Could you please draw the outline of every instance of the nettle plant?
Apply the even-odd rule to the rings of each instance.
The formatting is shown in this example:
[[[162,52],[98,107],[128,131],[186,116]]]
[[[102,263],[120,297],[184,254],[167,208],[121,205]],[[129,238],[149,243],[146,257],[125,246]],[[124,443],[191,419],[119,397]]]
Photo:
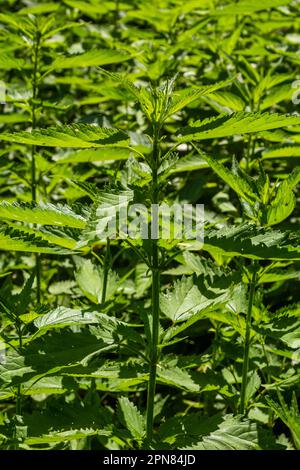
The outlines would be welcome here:
[[[107,50],[98,51],[81,55],[79,61],[62,54],[56,56],[57,48],[61,53],[61,39],[59,35],[69,30],[80,28],[80,24],[70,21],[59,20],[56,16],[37,17],[33,16],[17,16],[7,12],[0,15],[0,21],[4,26],[4,34],[11,39],[12,47],[18,49],[22,46],[22,58],[11,57],[8,52],[1,54],[0,60],[7,75],[7,88],[5,98],[7,111],[10,111],[9,118],[4,114],[3,121],[15,124],[29,123],[33,130],[44,122],[50,123],[70,110],[71,106],[67,97],[59,97],[56,89],[54,95],[51,87],[55,86],[58,78],[54,75],[61,70],[76,67],[84,67],[88,64],[100,65],[123,59],[121,54],[111,54],[111,59],[107,58]],[[15,170],[16,189],[21,182],[25,183],[31,194],[24,197],[35,203],[38,197],[47,197],[47,189],[45,183],[45,176],[50,169],[46,159],[38,152],[34,143],[29,152],[27,147],[25,157]],[[36,283],[37,299],[40,303],[40,255],[36,253]],[[13,70],[20,71],[17,79],[11,80],[9,76]],[[13,146],[9,150],[13,151],[17,149]],[[19,112],[12,112],[14,108]],[[59,173],[55,176],[59,178]]]
[[[0,290],[1,309],[6,317],[0,333],[7,347],[5,360],[1,365],[1,398],[15,400],[15,411],[9,410],[1,426],[1,436],[5,448],[94,448],[255,449],[280,447],[266,427],[260,411],[272,410],[290,427],[295,446],[299,446],[299,425],[295,398],[290,408],[280,394],[278,403],[264,394],[293,380],[293,375],[280,378],[274,384],[272,371],[277,367],[265,346],[265,338],[280,339],[292,348],[297,344],[298,310],[282,311],[272,320],[263,304],[259,287],[270,280],[292,278],[294,273],[285,269],[292,261],[300,259],[299,234],[293,228],[276,230],[272,227],[289,217],[295,206],[294,190],[300,178],[300,171],[297,167],[283,182],[273,181],[264,171],[262,162],[250,168],[234,161],[230,171],[219,156],[207,156],[200,143],[249,134],[258,138],[266,131],[299,125],[300,117],[256,112],[240,112],[194,122],[172,134],[168,131],[169,119],[200,98],[228,85],[231,81],[177,91],[171,79],[158,88],[137,86],[119,74],[108,74],[109,79],[117,83],[136,101],[148,124],[141,146],[131,141],[127,131],[84,124],[77,124],[1,134],[2,141],[39,148],[73,148],[85,151],[102,150],[104,155],[131,155],[130,161],[116,172],[111,172],[109,186],[99,187],[88,182],[71,181],[85,197],[85,203],[70,205],[35,201],[18,203],[0,202],[0,216],[3,221],[0,236],[2,250],[28,252],[58,259],[69,257],[74,267],[74,279],[61,282],[56,289],[75,294],[71,305],[58,304],[53,308],[36,300],[34,309],[31,303],[38,266],[19,293],[13,293],[9,281]],[[167,190],[169,181],[173,173],[198,166],[211,168],[240,199],[241,215],[236,224],[220,222],[216,229],[208,214],[206,218],[204,244],[196,240],[172,238],[99,238],[98,229],[102,210],[112,207],[112,215],[106,214],[107,221],[117,218],[122,206],[141,202],[150,210],[152,204],[171,203],[177,198]],[[212,351],[197,353],[197,330],[199,323],[210,330],[216,338]],[[206,415],[193,409],[212,406],[213,401],[217,402],[220,413]],[[226,357],[233,358],[237,367],[220,367]],[[39,408],[30,410],[30,396],[41,401]],[[130,269],[120,269],[116,262],[122,256]],[[176,150],[189,149],[188,155],[180,160]],[[174,283],[165,282],[170,276],[179,277]],[[198,401],[199,394],[206,396],[205,405]],[[186,408],[183,413],[177,397]]]

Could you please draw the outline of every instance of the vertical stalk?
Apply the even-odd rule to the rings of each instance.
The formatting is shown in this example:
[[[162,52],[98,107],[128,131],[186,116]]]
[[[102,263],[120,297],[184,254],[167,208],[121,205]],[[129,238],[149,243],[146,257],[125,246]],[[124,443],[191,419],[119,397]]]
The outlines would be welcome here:
[[[111,238],[107,237],[106,242],[106,250],[104,258],[103,267],[103,279],[101,299],[101,306],[105,304],[107,288],[108,276],[111,265],[110,239]],[[91,450],[92,448],[92,437],[87,437],[85,446],[86,450]],[[95,378],[91,378],[91,387],[90,392],[98,393],[97,392]],[[94,254],[100,263],[102,264],[102,263],[98,256],[94,253]]]
[[[242,374],[242,379],[240,401],[240,412],[243,416],[245,414],[246,402],[246,393],[248,381],[249,357],[252,316],[252,311],[255,292],[257,280],[257,274],[259,266],[258,260],[253,262],[253,271],[250,283],[249,298],[246,320],[246,328],[245,337],[244,352]],[[246,171],[249,175],[252,157],[254,154],[256,142],[256,139],[250,135],[248,142],[248,145],[246,153]],[[251,109],[254,110],[255,106],[254,97],[252,97],[251,102]],[[258,111],[259,109],[259,102],[258,104]]]
[[[148,446],[151,443],[153,435],[154,407],[154,403],[156,384],[156,380],[158,353],[159,325],[159,302],[160,280],[159,256],[157,240],[154,236],[151,243],[152,252],[151,255],[152,289],[152,334],[150,346],[149,363],[150,361],[149,374],[149,378],[147,398],[146,421],[146,435]],[[159,130],[157,124],[154,125],[153,140],[152,167],[152,204],[158,204],[159,200],[158,179],[158,171],[160,155],[159,154]],[[151,222],[151,229],[153,224],[153,219]]]
[[[149,444],[152,440],[153,432],[154,410],[154,401],[156,385],[157,360],[158,358],[158,344],[159,322],[159,299],[160,277],[160,273],[158,268],[155,269],[153,264],[152,275],[152,340],[150,346],[150,358],[149,379],[147,401],[146,423],[147,425],[147,440]],[[154,244],[153,257],[153,262],[158,261],[157,244]]]
[[[32,99],[31,103],[32,123],[32,129],[35,129],[37,124],[36,111],[36,101],[38,94],[38,62],[39,56],[40,38],[40,34],[38,30],[36,33],[34,46],[33,49],[33,64],[32,87]],[[36,203],[36,189],[37,185],[36,180],[36,170],[35,157],[36,149],[33,144],[31,154],[31,174],[32,196],[32,201]]]
[[[18,384],[17,386],[16,393],[17,397],[16,398],[16,416],[18,420],[21,415],[22,411],[22,384]],[[18,336],[19,345],[18,346],[18,350],[19,354],[22,354],[23,342],[22,333],[22,329],[21,324],[19,318],[17,318],[16,321],[16,328]],[[15,426],[14,435],[14,450],[18,450],[19,446],[17,433],[17,429]],[[17,420],[14,425],[17,426]]]
[[[252,153],[251,155],[252,143],[252,137],[251,134],[248,140],[248,143],[246,153],[246,172],[249,173],[251,160]]]
[[[109,237],[107,237],[106,246],[106,251],[104,260],[103,275],[103,284],[102,289],[101,304],[103,305],[105,302],[106,298],[107,286],[109,270],[111,266],[110,246],[110,241]]]
[[[21,384],[18,384],[17,388],[17,392],[16,411],[16,415],[21,415],[22,405],[21,406],[22,401],[21,388]],[[23,342],[22,335],[22,331],[21,326],[22,325],[18,324],[17,329],[19,344],[19,354],[22,354]]]
[[[32,125],[32,129],[35,129],[37,124],[36,111],[36,101],[38,94],[38,63],[39,57],[40,37],[40,33],[37,29],[33,50],[33,64],[32,87],[32,99],[31,103]],[[36,169],[36,164],[35,159],[36,147],[33,145],[31,149],[31,188],[32,202],[36,202],[37,198],[37,192]],[[37,293],[37,303],[40,304],[41,300],[41,265],[40,254],[37,253],[35,256],[36,260],[36,271]]]
[[[254,269],[251,280],[250,284],[249,299],[247,312],[246,323],[245,341],[244,348],[243,366],[242,373],[242,380],[240,402],[240,412],[242,415],[245,413],[246,401],[246,391],[248,380],[249,358],[251,329],[252,315],[253,304],[256,286],[257,278],[257,264],[258,263],[254,262]]]

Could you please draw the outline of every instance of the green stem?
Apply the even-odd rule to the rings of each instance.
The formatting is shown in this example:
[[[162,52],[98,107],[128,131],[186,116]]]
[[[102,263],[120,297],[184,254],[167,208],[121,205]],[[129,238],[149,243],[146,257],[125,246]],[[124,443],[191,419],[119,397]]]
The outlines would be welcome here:
[[[251,152],[252,148],[252,137],[251,134],[248,140],[248,144],[246,152],[246,172],[249,174],[251,162],[251,158],[252,154]]]
[[[40,36],[39,32],[37,30],[36,34],[35,41],[33,49],[33,64],[32,87],[32,99],[31,103],[32,123],[32,129],[35,129],[37,124],[36,111],[36,101],[38,94],[38,60],[39,56]],[[32,201],[36,202],[36,189],[37,185],[36,178],[36,171],[35,156],[36,150],[35,146],[32,146],[31,158],[31,162],[32,196]]]
[[[159,268],[155,270],[152,270],[152,339],[150,347],[150,358],[149,379],[147,401],[147,411],[146,415],[147,429],[147,439],[148,443],[151,443],[153,434],[154,408],[154,403],[156,384],[157,363],[158,357],[158,347],[159,325],[159,300],[160,278]],[[157,245],[153,252],[153,260],[158,259],[157,252]]]
[[[103,282],[102,286],[101,305],[104,305],[106,298],[107,287],[109,270],[111,265],[110,241],[110,240],[108,236],[106,242],[106,250],[103,262],[95,252],[92,252],[92,253],[103,267]],[[92,439],[91,437],[87,437],[86,439],[86,443],[85,447],[87,450],[91,450]],[[91,393],[93,390],[97,393],[95,385],[95,379],[91,379]]]
[[[32,87],[32,99],[31,103],[32,123],[32,129],[35,129],[37,124],[36,111],[36,100],[38,93],[38,64],[40,41],[40,34],[38,30],[36,33],[35,41],[33,49],[33,64]],[[37,197],[36,165],[35,159],[36,147],[32,145],[31,152],[31,189],[32,201],[36,203]],[[40,254],[37,253],[35,256],[36,260],[36,272],[37,294],[37,303],[40,304],[41,300],[41,265]]]
[[[22,410],[22,384],[18,384],[17,386],[16,393],[16,418],[17,416],[21,416]],[[19,320],[17,320],[16,328],[18,336],[19,343],[18,352],[20,354],[22,354],[23,343],[22,334],[22,329]],[[14,442],[14,449],[17,450],[19,449],[19,444],[17,438],[17,430],[15,427]],[[17,426],[17,420],[16,422],[15,426],[16,424]]]
[[[250,285],[249,299],[248,306],[246,321],[246,328],[244,350],[243,364],[242,375],[242,381],[240,401],[240,412],[243,416],[245,414],[246,402],[246,392],[248,380],[249,358],[250,344],[251,328],[252,314],[253,304],[256,286],[257,278],[257,265],[254,261],[254,269],[251,280]]]
[[[37,297],[36,295],[37,304],[40,305],[41,301],[41,257],[39,253],[36,253],[35,257],[36,265],[36,275]]]
[[[16,415],[21,415],[22,407],[22,399],[21,388],[21,384],[18,384],[17,388],[17,392],[16,411]],[[20,353],[21,355],[23,346],[22,331],[20,324],[17,329],[19,342],[19,355]]]
[[[156,385],[156,381],[158,354],[159,326],[159,303],[160,281],[159,253],[157,239],[152,239],[151,269],[152,273],[152,333],[150,345],[149,358],[150,367],[149,368],[149,378],[147,398],[146,421],[146,434],[147,444],[150,445],[152,441],[153,435],[154,409],[154,402]],[[159,200],[158,179],[158,171],[160,155],[159,148],[159,134],[158,127],[154,126],[153,150],[152,159],[152,204],[158,204]],[[156,220],[157,225],[158,227],[158,220]]]
[[[106,249],[106,251],[104,261],[104,265],[103,270],[104,268],[103,278],[102,295],[101,299],[101,303],[102,305],[105,303],[106,297],[108,278],[108,276],[111,265],[110,245],[110,240],[107,236]]]

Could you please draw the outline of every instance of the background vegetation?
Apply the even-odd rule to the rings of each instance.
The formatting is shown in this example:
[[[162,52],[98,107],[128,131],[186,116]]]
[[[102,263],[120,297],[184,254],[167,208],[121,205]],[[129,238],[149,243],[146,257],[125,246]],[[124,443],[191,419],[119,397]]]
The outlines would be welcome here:
[[[0,18],[0,75],[3,100],[0,113],[0,336],[1,341],[0,386],[0,449],[238,449],[300,449],[299,387],[300,335],[300,248],[299,244],[300,118],[298,114],[300,17],[298,1],[278,0],[141,0],[137,1],[65,0],[61,2],[2,0]],[[97,214],[107,203],[119,209],[119,194],[124,202],[205,204],[205,246],[192,241],[175,239],[152,241],[97,239]]]

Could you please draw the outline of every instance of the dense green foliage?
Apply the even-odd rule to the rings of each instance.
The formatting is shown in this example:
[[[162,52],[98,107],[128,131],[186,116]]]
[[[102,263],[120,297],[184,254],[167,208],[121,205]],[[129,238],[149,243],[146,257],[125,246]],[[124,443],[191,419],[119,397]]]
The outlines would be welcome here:
[[[300,393],[300,255],[299,210],[300,154],[299,73],[300,9],[298,0],[119,0],[60,1],[2,0],[0,18],[0,76],[3,99],[0,116],[0,449],[270,449],[300,449],[300,418],[298,404]],[[205,204],[205,244],[172,235],[167,239],[100,238],[96,235],[100,216],[108,205],[118,213],[133,202],[150,204]]]

